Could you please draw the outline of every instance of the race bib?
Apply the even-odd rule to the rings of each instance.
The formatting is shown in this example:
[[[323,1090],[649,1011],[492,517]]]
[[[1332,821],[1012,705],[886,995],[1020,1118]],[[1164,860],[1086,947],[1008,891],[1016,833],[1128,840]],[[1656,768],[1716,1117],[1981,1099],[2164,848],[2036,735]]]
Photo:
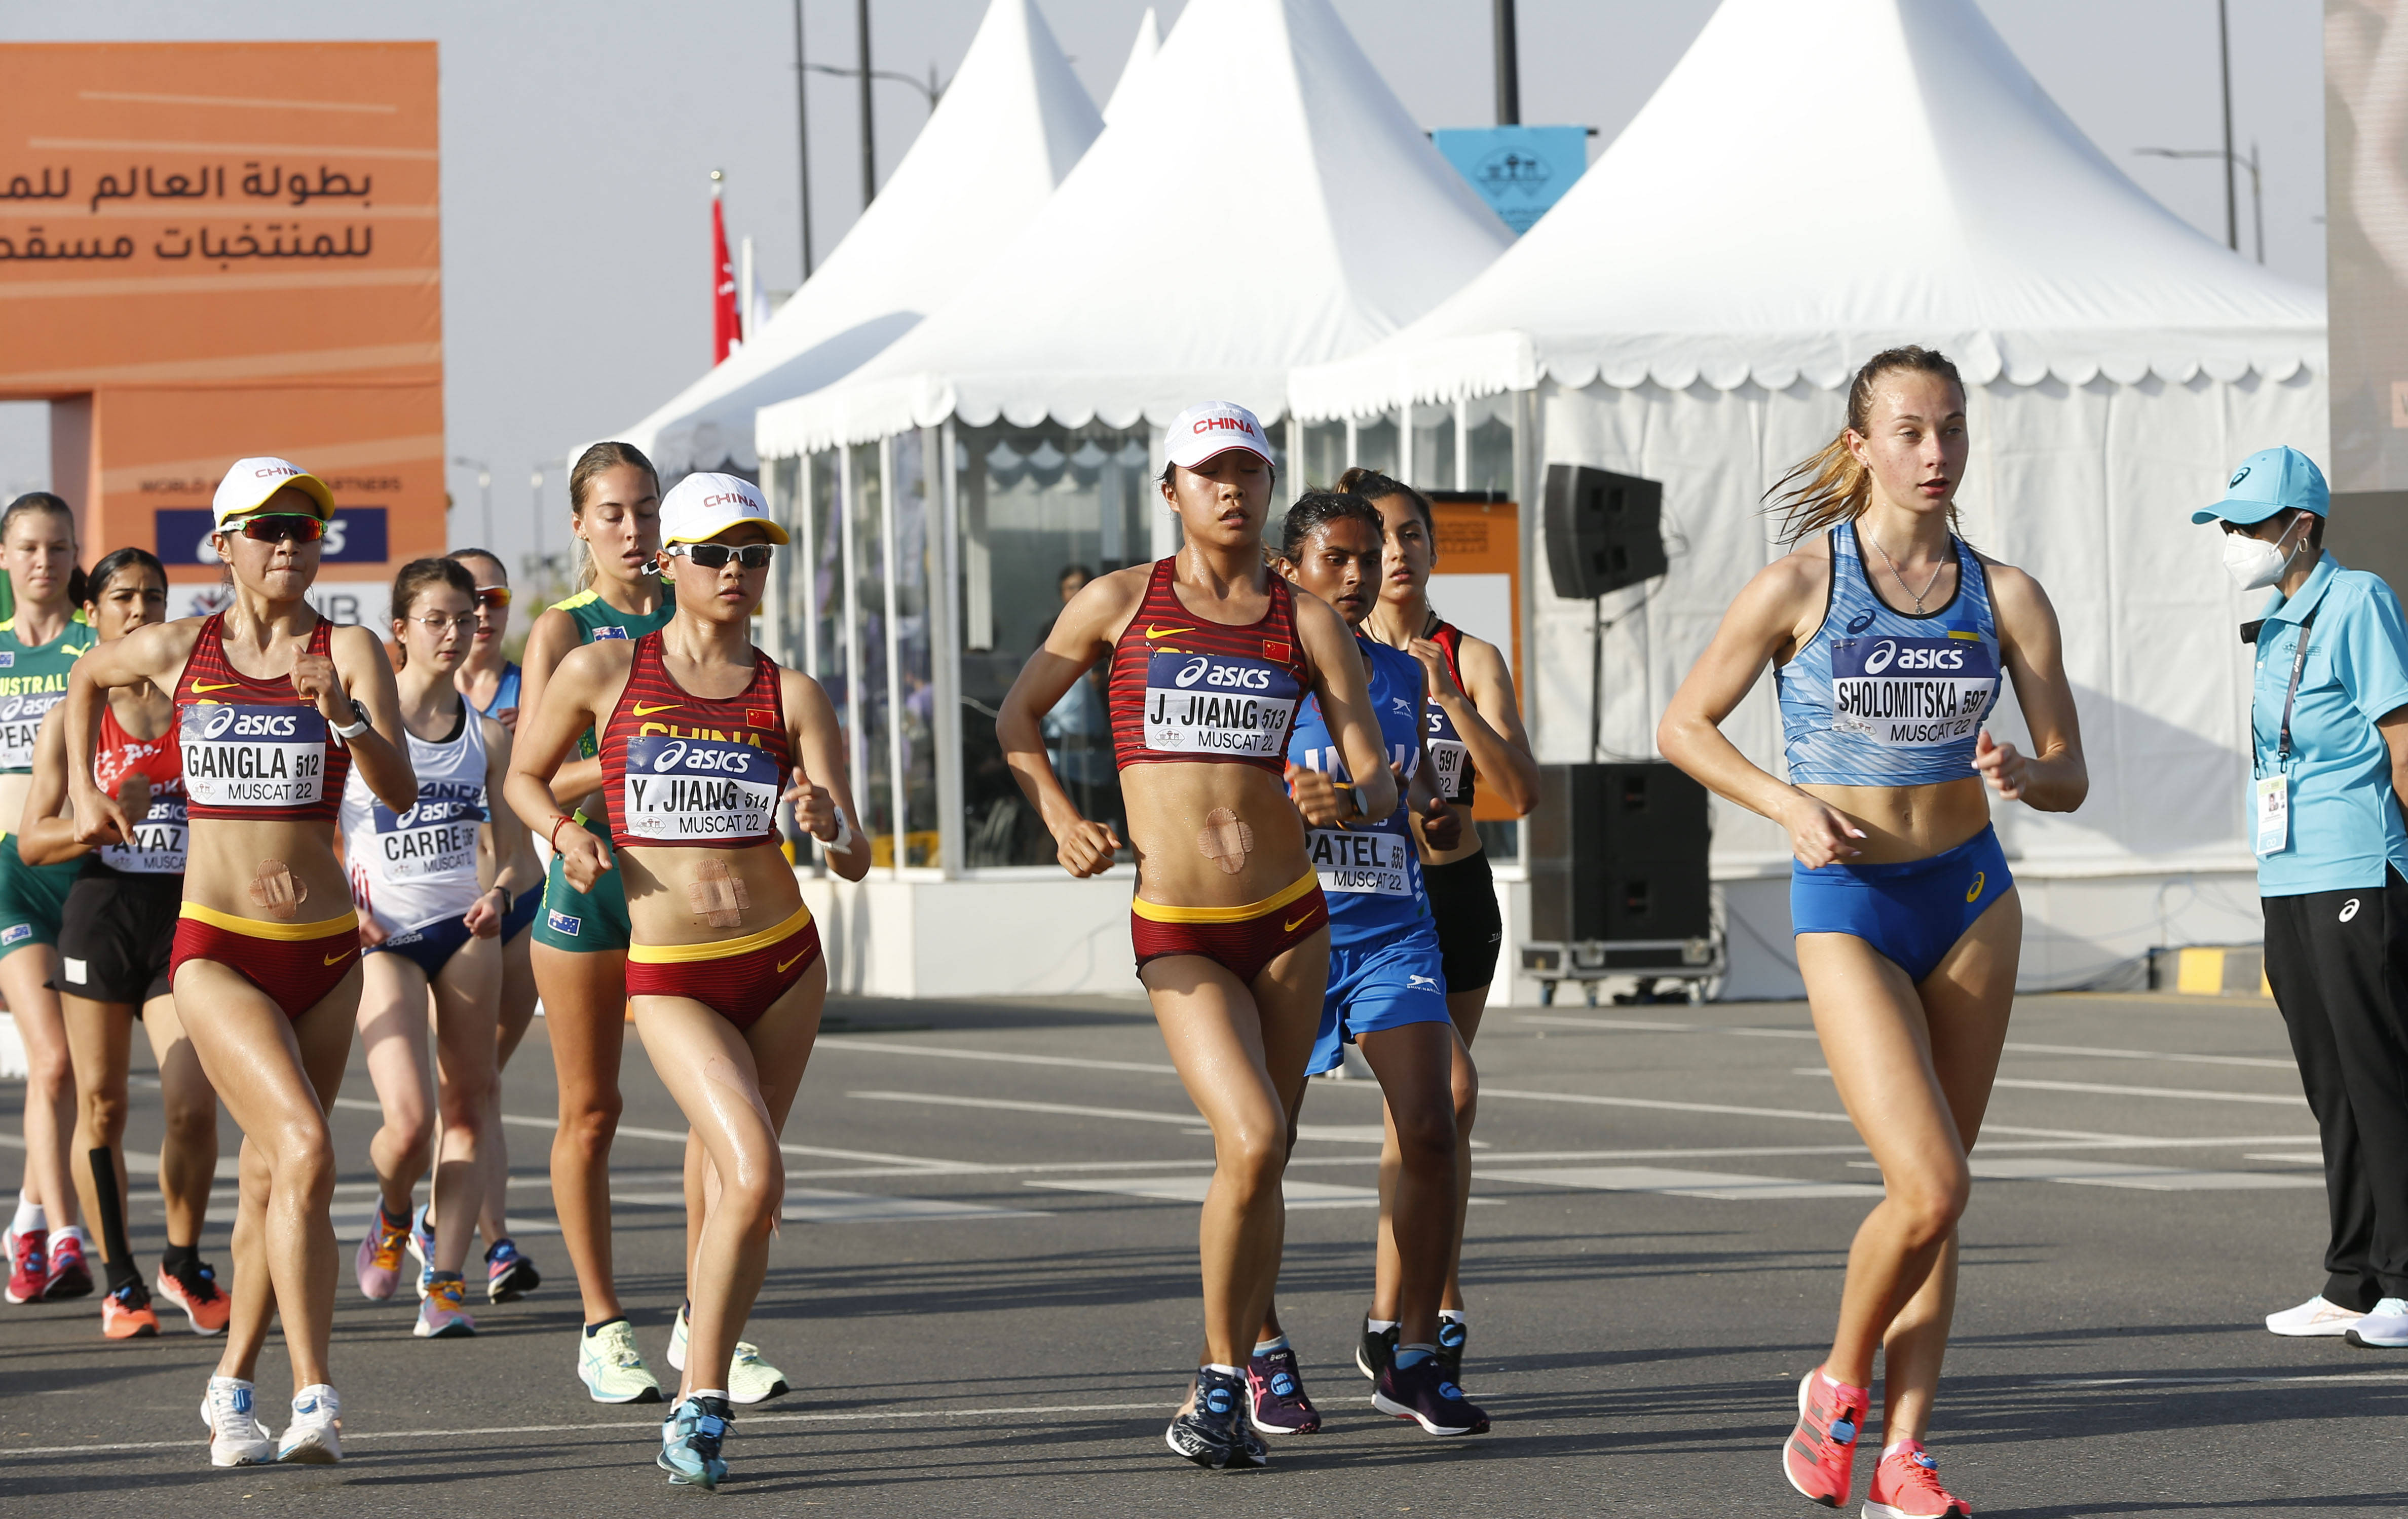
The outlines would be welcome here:
[[[65,693],[62,691],[18,693],[0,699],[0,771],[29,771],[33,766],[36,737],[41,722],[50,709],[63,700]]]
[[[422,782],[417,806],[397,815],[380,802],[373,806],[374,848],[379,852],[383,878],[393,881],[421,881],[464,872],[475,874],[478,828],[488,819],[483,784],[477,782]]]
[[[631,740],[627,747],[622,804],[623,833],[625,838],[654,843],[687,844],[768,837],[775,832],[775,811],[783,780],[778,761],[754,746],[647,734]]]
[[[1999,672],[1993,651],[1977,638],[1882,638],[1836,640],[1832,645],[1833,731],[1865,738],[1883,747],[1912,749],[1940,746],[1974,738],[1997,691]]]
[[[1151,752],[1274,758],[1284,753],[1288,732],[1302,693],[1297,681],[1286,667],[1243,657],[1164,652],[1153,654],[1148,663],[1144,709],[1144,744]]]
[[[1312,829],[1309,832],[1311,861],[1325,892],[1406,897],[1413,895],[1408,864],[1413,845],[1403,833],[1367,828],[1346,829]]]
[[[96,851],[103,864],[115,870],[137,874],[181,874],[186,868],[188,835],[187,800],[182,794],[154,795],[143,818],[133,824],[126,842],[103,845]]]
[[[183,709],[179,735],[188,801],[212,807],[302,808],[322,799],[328,735],[325,720],[314,708],[194,704]]]

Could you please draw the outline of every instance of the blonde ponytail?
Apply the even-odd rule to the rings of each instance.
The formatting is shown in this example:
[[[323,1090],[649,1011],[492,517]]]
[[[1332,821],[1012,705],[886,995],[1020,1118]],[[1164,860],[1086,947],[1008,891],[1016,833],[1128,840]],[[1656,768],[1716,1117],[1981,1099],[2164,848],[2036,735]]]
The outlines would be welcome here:
[[[1849,385],[1845,428],[1829,443],[1788,470],[1766,494],[1767,510],[1780,514],[1779,538],[1789,545],[1860,517],[1869,504],[1871,485],[1870,471],[1856,458],[1849,446],[1849,435],[1867,436],[1874,382],[1885,374],[1906,369],[1943,377],[1963,394],[1964,386],[1956,365],[1938,351],[1910,345],[1878,352],[1856,372]],[[1953,503],[1950,509],[1952,531],[1956,521]]]

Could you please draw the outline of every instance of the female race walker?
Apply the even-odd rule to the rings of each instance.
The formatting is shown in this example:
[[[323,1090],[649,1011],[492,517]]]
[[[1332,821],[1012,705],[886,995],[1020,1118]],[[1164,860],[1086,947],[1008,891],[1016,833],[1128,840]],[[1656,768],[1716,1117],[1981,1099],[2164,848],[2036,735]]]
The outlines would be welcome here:
[[[1368,702],[1363,663],[1342,621],[1322,601],[1298,595],[1264,564],[1262,535],[1274,480],[1268,444],[1254,414],[1232,404],[1192,407],[1172,422],[1161,493],[1180,518],[1186,545],[1172,558],[1100,576],[1072,597],[1005,699],[996,732],[1017,780],[1056,840],[1061,864],[1076,877],[1102,874],[1123,844],[1107,825],[1082,818],[1047,759],[1041,719],[1098,660],[1111,660],[1109,708],[1140,881],[1130,921],[1139,971],[1186,1091],[1213,1131],[1217,1165],[1201,1213],[1206,1349],[1190,1400],[1165,1432],[1171,1450],[1204,1467],[1261,1466],[1266,1456],[1247,1420],[1249,1352],[1271,1305],[1284,1228],[1281,1191],[1289,1126],[1320,1018],[1329,962],[1326,904],[1307,853],[1304,826],[1283,784],[1288,736],[1297,705],[1309,691],[1320,697],[1362,814],[1385,818],[1396,807],[1396,788]]]
[[[174,695],[189,815],[188,870],[170,969],[175,997],[203,1067],[243,1134],[230,1336],[202,1406],[216,1466],[339,1460],[339,1406],[326,1359],[338,1252],[329,1209],[337,1167],[325,1114],[347,1060],[359,995],[357,919],[332,844],[336,811],[347,776],[356,767],[387,808],[409,810],[418,793],[405,751],[392,670],[377,636],[358,626],[333,627],[303,599],[315,578],[333,496],[320,479],[280,458],[236,461],[215,494],[213,547],[232,570],[233,603],[222,613],[144,627],[85,656],[69,686],[64,734],[79,838],[103,846],[140,838],[120,801],[96,785],[91,767],[105,694],[147,682]],[[276,1444],[255,1417],[251,1377],[272,1315],[280,1317],[294,1385],[292,1423]]]
[[[817,932],[781,846],[775,815],[784,795],[847,880],[866,875],[871,852],[844,822],[850,808],[841,734],[822,688],[805,674],[781,668],[749,642],[749,619],[760,600],[773,547],[788,542],[755,487],[733,476],[702,473],[682,479],[661,506],[660,525],[674,576],[675,615],[666,626],[631,642],[607,641],[571,652],[554,669],[542,702],[532,709],[509,783],[511,805],[554,838],[566,879],[590,894],[598,879],[624,875],[632,927],[625,989],[645,1049],[705,1151],[708,1210],[689,1261],[690,1325],[683,1382],[657,1458],[672,1484],[715,1487],[727,1472],[722,1450],[733,1416],[727,1381],[740,1332],[761,1286],[785,1190],[779,1138],[816,1036],[827,979]],[[588,726],[599,733],[609,843],[558,810],[554,775]]]
[[[1425,672],[1412,656],[1357,634],[1357,641],[1389,767],[1409,784],[1411,798],[1376,822],[1354,811],[1348,775],[1316,698],[1300,709],[1287,750],[1291,795],[1307,823],[1312,860],[1329,904],[1330,965],[1320,1030],[1308,1072],[1315,1075],[1340,1065],[1342,1042],[1356,1042],[1379,1079],[1389,1116],[1387,1138],[1402,1158],[1398,1174],[1383,1193],[1380,1237],[1402,1268],[1391,1288],[1403,1333],[1376,1375],[1372,1406],[1441,1437],[1486,1432],[1488,1418],[1465,1398],[1439,1360],[1440,1302],[1457,1224],[1457,1151],[1452,1078],[1461,1043],[1449,1016],[1440,947],[1425,891],[1412,825],[1418,812],[1434,842],[1452,845],[1456,823],[1430,785],[1424,735]],[[1284,516],[1278,568],[1292,583],[1326,602],[1358,631],[1381,595],[1384,526],[1369,503],[1353,494],[1314,492],[1302,496]],[[1293,1352],[1274,1320],[1267,1323],[1248,1367],[1254,1427],[1268,1434],[1313,1433],[1320,1423],[1302,1389]]]
[[[526,844],[521,870],[532,868],[535,886],[518,889],[500,929],[503,963],[496,1044],[496,1076],[488,1108],[489,1124],[480,1142],[486,1184],[478,1225],[484,1238],[487,1301],[504,1304],[534,1292],[541,1282],[536,1265],[509,1234],[506,1212],[509,1157],[506,1131],[501,1120],[502,1085],[499,1078],[531,1025],[538,996],[531,962],[532,928],[543,907],[543,869],[533,852],[530,837],[523,827],[514,830]],[[522,668],[504,654],[511,595],[504,565],[492,551],[471,548],[452,551],[446,557],[460,563],[474,579],[478,624],[470,652],[453,676],[459,691],[478,713],[514,733],[520,706]]]
[[[38,867],[23,858],[15,841],[31,780],[36,734],[47,712],[63,698],[71,666],[93,641],[79,608],[85,595],[73,515],[65,500],[44,492],[17,497],[0,515],[0,568],[5,568],[17,601],[13,617],[0,623],[0,991],[24,1045],[30,1072],[24,1106],[25,1169],[20,1199],[6,1239],[10,1271],[5,1294],[10,1303],[84,1297],[93,1287],[69,1147],[76,1121],[75,1082],[55,980],[59,967],[55,948],[64,899],[81,868],[75,861]]]
[[[1968,455],[1964,390],[1953,364],[1911,346],[1876,354],[1851,381],[1845,431],[1782,480],[1793,551],[1750,581],[1669,708],[1657,734],[1662,753],[1720,795],[1784,825],[1796,856],[1791,903],[1798,957],[1822,1047],[1841,1096],[1883,1174],[1885,1196],[1855,1236],[1830,1354],[1799,1386],[1800,1419],[1783,1454],[1787,1480],[1810,1499],[1834,1508],[1846,1502],[1876,1349],[1885,1361],[1884,1445],[1864,1512],[1871,1519],[1964,1514],[1923,1448],[1954,1306],[1958,1259],[1955,1230],[1971,1191],[1966,1154],[1976,1139],[2007,1029],[2020,946],[2021,912],[1983,787],[2044,810],[2072,810],[2088,786],[2054,609],[2031,576],[1977,553],[1955,535],[1953,503]],[[1752,765],[1718,729],[1770,661],[1775,670],[1790,782]],[[2028,757],[1982,729],[2003,671],[2011,677],[2036,749]]]
[[[405,659],[397,677],[398,697],[417,793],[416,806],[397,811],[380,803],[355,769],[343,792],[339,815],[354,905],[366,915],[358,1027],[384,1120],[369,1148],[381,1192],[355,1257],[355,1277],[364,1297],[389,1299],[399,1283],[401,1237],[419,1264],[417,1338],[454,1338],[475,1334],[461,1270],[491,1174],[481,1152],[494,1131],[495,1010],[502,976],[500,932],[514,891],[532,888],[536,879],[519,819],[496,806],[509,761],[509,735],[499,723],[474,714],[452,680],[477,627],[474,580],[450,559],[420,559],[405,566],[394,580],[391,601],[394,639]],[[413,1187],[434,1164],[430,1204],[411,1216]],[[437,1049],[434,1073],[426,1056],[431,1012]]]
[[[186,810],[173,706],[164,690],[145,683],[113,691],[101,715],[93,779],[135,822],[132,839],[94,849],[77,840],[72,817],[59,816],[68,792],[63,709],[42,722],[20,846],[25,861],[39,867],[78,861],[79,876],[66,896],[59,933],[61,1000],[79,1087],[74,1176],[87,1213],[98,1222],[108,1284],[101,1305],[103,1333],[112,1339],[156,1335],[159,1322],[122,1227],[127,1195],[123,1144],[133,1025],[141,1022],[155,1057],[165,1113],[157,1179],[166,1215],[166,1250],[154,1283],[157,1294],[184,1311],[194,1333],[214,1336],[227,1326],[231,1302],[198,1253],[218,1157],[218,1103],[170,995],[169,967],[186,867]],[[146,551],[128,547],[108,554],[92,573],[84,615],[102,644],[164,621],[167,587],[163,565]]]
[[[1441,848],[1417,817],[1422,872],[1442,955],[1449,1012],[1461,1040],[1452,1073],[1457,1139],[1457,1216],[1438,1330],[1438,1358],[1444,1379],[1459,1383],[1469,1326],[1458,1275],[1471,1171],[1469,1156],[1479,1082],[1468,1048],[1477,1035],[1499,954],[1503,926],[1490,863],[1471,820],[1476,786],[1483,778],[1517,814],[1526,815],[1538,804],[1539,769],[1520,715],[1510,666],[1499,649],[1442,620],[1431,606],[1426,588],[1438,555],[1433,510],[1423,494],[1389,477],[1357,467],[1340,477],[1340,487],[1368,498],[1384,520],[1387,551],[1379,599],[1363,626],[1371,638],[1412,655],[1425,671],[1426,742],[1436,783],[1456,825],[1455,841]],[[1389,1222],[1399,1163],[1391,1122],[1381,1162],[1382,1222],[1373,1302],[1357,1348],[1357,1368],[1374,1379],[1397,1341],[1398,1263]]]

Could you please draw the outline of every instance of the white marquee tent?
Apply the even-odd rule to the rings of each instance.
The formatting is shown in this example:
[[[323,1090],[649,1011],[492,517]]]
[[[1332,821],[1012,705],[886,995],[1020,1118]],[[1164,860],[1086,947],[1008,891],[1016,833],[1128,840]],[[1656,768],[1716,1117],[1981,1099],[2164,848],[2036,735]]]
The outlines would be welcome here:
[[[2278,441],[2326,453],[2325,320],[2321,295],[2248,264],[2194,231],[2138,190],[2050,101],[1970,0],[1727,0],[1656,95],[1560,205],[1480,278],[1403,332],[1356,356],[1297,372],[1288,394],[1300,418],[1352,417],[1509,392],[1528,396],[1519,489],[1532,502],[1543,462],[1583,463],[1663,480],[1671,571],[1657,583],[1606,598],[1604,757],[1651,756],[1655,721],[1737,590],[1778,552],[1758,505],[1764,490],[1838,430],[1853,366],[1891,343],[1921,342],[1955,356],[1971,385],[1973,456],[1959,501],[1971,542],[2037,575],[2057,603],[2094,780],[2087,805],[2062,818],[2001,804],[1997,819],[2027,898],[2026,983],[2066,984],[2103,974],[2152,945],[2254,940],[2259,930],[2243,819],[2247,666],[2233,627],[2248,611],[2220,568],[2214,535],[2187,522],[2243,454]],[[1734,994],[1792,992],[1784,838],[1770,824],[1717,803],[1713,858],[1729,916]],[[1554,598],[1533,543],[1532,704],[1543,760],[1580,760],[1589,745],[1591,606]],[[1750,757],[1780,773],[1780,743],[1768,678],[1728,725]],[[2011,703],[1995,728],[2019,734]]]
[[[1140,82],[1161,47],[1161,35],[1155,10],[1150,6],[1143,14],[1130,52],[1115,85],[1103,108],[1103,119],[1108,125],[1113,120],[1126,99],[1133,99],[1140,92]]]
[[[824,263],[749,343],[621,437],[643,448],[668,478],[732,464],[748,473],[757,468],[752,415],[758,407],[814,391],[857,367],[942,304],[990,252],[1028,221],[1101,132],[1101,119],[1032,0],[993,0],[956,75],[913,144],[878,195]]]

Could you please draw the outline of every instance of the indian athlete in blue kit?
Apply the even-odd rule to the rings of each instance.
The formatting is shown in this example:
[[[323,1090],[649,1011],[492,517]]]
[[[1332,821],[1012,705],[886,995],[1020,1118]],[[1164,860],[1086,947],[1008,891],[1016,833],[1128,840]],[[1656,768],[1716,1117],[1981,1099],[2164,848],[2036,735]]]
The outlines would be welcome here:
[[[1357,1044],[1381,1082],[1394,1122],[1402,1160],[1390,1221],[1402,1265],[1398,1324],[1387,1335],[1366,1338],[1379,1352],[1357,1351],[1358,1368],[1374,1382],[1373,1406],[1440,1437],[1485,1432],[1488,1418],[1465,1397],[1436,1357],[1440,1298],[1452,1261],[1457,1225],[1455,1121],[1452,1080],[1460,1042],[1447,1007],[1440,950],[1411,824],[1413,808],[1446,848],[1459,824],[1430,784],[1424,738],[1422,667],[1413,656],[1360,636],[1378,595],[1385,530],[1377,509],[1352,493],[1312,492],[1299,499],[1285,517],[1278,567],[1299,589],[1329,601],[1356,631],[1383,749],[1401,781],[1398,806],[1383,818],[1365,818],[1319,703],[1309,699],[1298,711],[1287,749],[1291,795],[1309,825],[1309,853],[1329,904],[1330,964],[1320,1032],[1307,1072],[1317,1075],[1339,1067],[1346,1041]],[[1321,1427],[1275,1312],[1268,1316],[1248,1368],[1253,1426],[1266,1435],[1313,1433]]]

